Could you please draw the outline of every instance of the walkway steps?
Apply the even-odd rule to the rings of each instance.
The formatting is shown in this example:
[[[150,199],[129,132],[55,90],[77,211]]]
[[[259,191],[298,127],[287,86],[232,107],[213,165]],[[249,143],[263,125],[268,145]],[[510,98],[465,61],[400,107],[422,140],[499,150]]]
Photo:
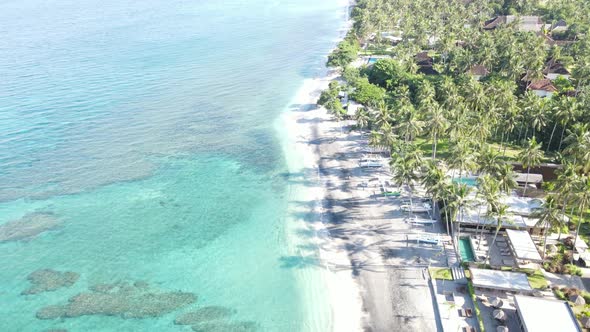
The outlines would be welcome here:
[[[454,280],[458,283],[463,284],[467,284],[467,280],[465,275],[465,271],[463,267],[458,264],[451,266],[451,272]]]

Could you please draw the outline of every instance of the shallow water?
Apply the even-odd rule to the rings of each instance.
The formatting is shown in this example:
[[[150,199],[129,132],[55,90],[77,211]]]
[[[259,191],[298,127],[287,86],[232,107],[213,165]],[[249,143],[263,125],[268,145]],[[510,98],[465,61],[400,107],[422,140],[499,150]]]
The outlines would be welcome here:
[[[331,325],[328,299],[317,298],[310,304],[306,288],[323,288],[320,272],[304,272],[288,263],[294,238],[304,235],[291,232],[286,211],[290,196],[289,175],[274,123],[304,79],[320,74],[324,57],[338,36],[344,13],[337,0],[234,1],[111,1],[27,0],[0,3],[0,127],[0,224],[5,232],[22,232],[0,241],[0,330],[5,331],[40,331],[51,328],[64,328],[70,331],[188,331],[191,327],[173,324],[178,315],[206,306],[222,306],[233,314],[208,323],[234,329],[254,326],[259,331],[292,331],[325,330]],[[196,294],[198,301],[163,313],[153,312],[142,318],[130,318],[119,312],[40,320],[34,315],[47,305],[65,305],[68,299],[99,284],[131,283],[145,281],[148,293],[182,292]],[[26,276],[40,268],[74,272],[81,275],[74,285],[32,295],[20,295],[32,285]]]

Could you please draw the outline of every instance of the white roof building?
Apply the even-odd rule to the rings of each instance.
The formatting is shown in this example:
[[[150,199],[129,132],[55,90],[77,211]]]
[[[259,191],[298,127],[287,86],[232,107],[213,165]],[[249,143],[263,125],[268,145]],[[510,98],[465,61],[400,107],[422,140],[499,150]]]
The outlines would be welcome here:
[[[510,291],[521,293],[532,293],[533,290],[525,273],[501,271],[496,270],[478,269],[470,268],[474,288]]]
[[[530,261],[537,262],[541,262],[542,259],[530,235],[527,231],[521,230],[506,229],[506,233],[508,236],[512,250],[512,251],[517,259]]]
[[[567,302],[527,296],[515,295],[514,297],[517,314],[522,331],[527,332],[581,332],[575,316]]]

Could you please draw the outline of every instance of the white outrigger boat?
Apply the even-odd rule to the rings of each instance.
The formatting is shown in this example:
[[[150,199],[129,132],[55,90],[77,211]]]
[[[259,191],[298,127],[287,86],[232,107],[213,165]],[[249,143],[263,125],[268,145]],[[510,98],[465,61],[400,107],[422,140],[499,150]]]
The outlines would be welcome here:
[[[439,237],[429,236],[421,236],[416,239],[417,243],[425,243],[429,244],[440,245],[441,243],[441,241]]]
[[[423,203],[419,205],[415,205],[405,204],[400,206],[400,210],[407,212],[429,212],[433,209],[432,208],[431,204],[427,203]]]
[[[419,218],[416,216],[415,216],[411,218],[405,218],[404,221],[408,223],[420,225],[434,225],[438,221],[433,219]]]
[[[364,158],[359,161],[359,166],[362,168],[380,168],[384,166],[385,166],[385,160],[381,158]]]

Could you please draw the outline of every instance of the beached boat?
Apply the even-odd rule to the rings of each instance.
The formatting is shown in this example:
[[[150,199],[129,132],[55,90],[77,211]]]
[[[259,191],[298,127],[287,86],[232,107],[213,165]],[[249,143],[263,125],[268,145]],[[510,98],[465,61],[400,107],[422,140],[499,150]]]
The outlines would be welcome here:
[[[379,168],[385,166],[385,161],[384,159],[374,158],[368,158],[364,159],[359,160],[359,166],[363,168]]]
[[[440,245],[441,243],[440,238],[431,236],[422,236],[416,239],[417,243],[425,243],[429,244]]]
[[[400,210],[407,212],[428,212],[432,210],[431,204],[427,203],[421,203],[423,204],[415,205],[405,204],[400,206]]]
[[[438,222],[436,221],[438,220],[432,219],[420,218],[415,216],[411,218],[405,218],[404,221],[408,223],[422,225],[432,225]]]

